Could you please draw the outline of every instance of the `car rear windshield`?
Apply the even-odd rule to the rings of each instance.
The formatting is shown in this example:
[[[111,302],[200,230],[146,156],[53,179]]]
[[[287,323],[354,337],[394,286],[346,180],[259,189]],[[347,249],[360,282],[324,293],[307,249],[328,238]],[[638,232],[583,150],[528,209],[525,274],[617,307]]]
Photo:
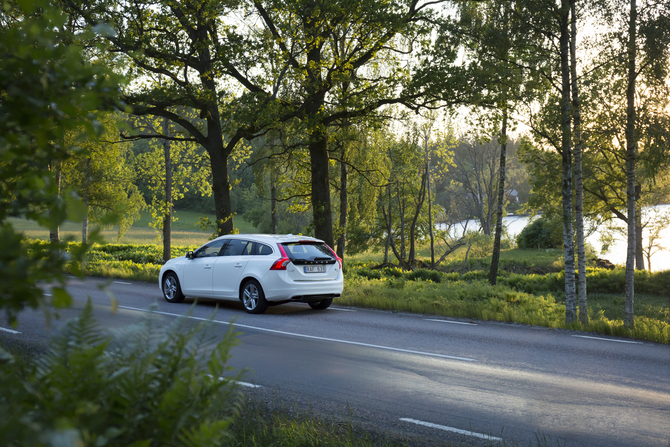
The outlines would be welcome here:
[[[289,243],[282,243],[287,255],[294,264],[299,263],[314,262],[331,264],[335,262],[335,258],[331,250],[326,244],[317,242],[293,242]]]

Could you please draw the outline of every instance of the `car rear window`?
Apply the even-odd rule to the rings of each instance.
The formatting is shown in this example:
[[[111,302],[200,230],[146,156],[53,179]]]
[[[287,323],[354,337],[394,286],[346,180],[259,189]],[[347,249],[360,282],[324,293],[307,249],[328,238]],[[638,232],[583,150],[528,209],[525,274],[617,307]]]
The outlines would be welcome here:
[[[323,243],[299,242],[292,243],[281,243],[292,262],[321,261],[327,261],[327,263],[331,263],[335,262],[335,258],[329,247]]]

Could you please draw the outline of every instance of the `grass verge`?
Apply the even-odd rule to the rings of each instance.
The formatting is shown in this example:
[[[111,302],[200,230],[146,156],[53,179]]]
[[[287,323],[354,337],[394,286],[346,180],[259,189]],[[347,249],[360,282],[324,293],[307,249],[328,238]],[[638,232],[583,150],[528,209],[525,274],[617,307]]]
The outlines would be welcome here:
[[[564,277],[562,272],[543,274],[521,274],[502,272],[495,287],[487,282],[488,271],[482,270],[471,270],[464,273],[454,272],[443,272],[420,269],[406,272],[396,268],[374,269],[372,264],[350,263],[345,272],[345,292],[338,302],[345,305],[473,319],[504,321],[548,327],[580,330],[670,344],[670,299],[664,291],[670,289],[670,271],[651,273],[636,272],[636,290],[641,290],[636,295],[636,313],[634,330],[623,325],[624,283],[621,279],[622,272],[617,270],[590,269],[587,281],[589,285],[588,300],[589,324],[583,328],[579,322],[565,325],[565,298],[563,290]]]
[[[304,412],[300,411],[297,406],[278,405],[269,403],[257,398],[251,398],[245,395],[238,416],[231,427],[232,435],[236,441],[236,446],[243,447],[287,446],[296,447],[351,447],[355,446],[366,447],[380,446],[391,447],[409,446],[408,442],[392,439],[387,436],[365,430],[354,424],[341,418],[328,419],[316,415],[309,410]]]

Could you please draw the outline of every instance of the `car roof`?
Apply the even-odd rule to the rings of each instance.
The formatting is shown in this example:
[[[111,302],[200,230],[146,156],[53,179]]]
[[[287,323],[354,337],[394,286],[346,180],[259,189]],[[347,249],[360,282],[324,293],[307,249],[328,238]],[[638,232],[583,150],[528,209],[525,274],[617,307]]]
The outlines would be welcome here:
[[[232,235],[225,235],[216,239],[237,239],[252,240],[257,242],[274,243],[288,243],[304,241],[317,242],[323,243],[323,241],[313,237],[300,235],[286,234],[281,235],[273,234],[236,234]]]

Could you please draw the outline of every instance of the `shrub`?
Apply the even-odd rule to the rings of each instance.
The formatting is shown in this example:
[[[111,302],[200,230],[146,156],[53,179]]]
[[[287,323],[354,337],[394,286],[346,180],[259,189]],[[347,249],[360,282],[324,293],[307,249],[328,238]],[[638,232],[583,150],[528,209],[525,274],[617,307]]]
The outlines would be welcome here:
[[[358,270],[357,274],[360,276],[370,279],[379,279],[383,276],[382,275],[380,271],[372,270],[366,268]]]
[[[16,362],[7,352],[0,349],[0,357],[5,363],[0,371],[0,444],[7,446],[42,445],[134,445],[139,446],[178,445],[222,445],[229,436],[228,430],[240,398],[233,378],[222,378],[230,369],[226,366],[230,348],[236,343],[231,329],[208,356],[200,347],[219,340],[207,330],[207,322],[188,328],[180,318],[168,330],[150,314],[137,326],[113,336],[103,335],[93,317],[90,300],[80,317],[69,323],[51,344],[50,351],[33,363]]]
[[[493,248],[494,240],[493,236],[484,234],[483,232],[468,232],[468,237],[472,243],[471,247],[471,251],[470,255],[474,258],[482,258],[491,255]]]
[[[562,229],[560,220],[556,219],[550,219],[543,217],[539,217],[526,226],[516,237],[516,242],[518,247],[524,249],[532,249],[555,248],[562,246]]]
[[[425,269],[416,269],[407,274],[407,279],[412,280],[418,280],[431,281],[435,283],[441,283],[441,274],[437,271]]]

